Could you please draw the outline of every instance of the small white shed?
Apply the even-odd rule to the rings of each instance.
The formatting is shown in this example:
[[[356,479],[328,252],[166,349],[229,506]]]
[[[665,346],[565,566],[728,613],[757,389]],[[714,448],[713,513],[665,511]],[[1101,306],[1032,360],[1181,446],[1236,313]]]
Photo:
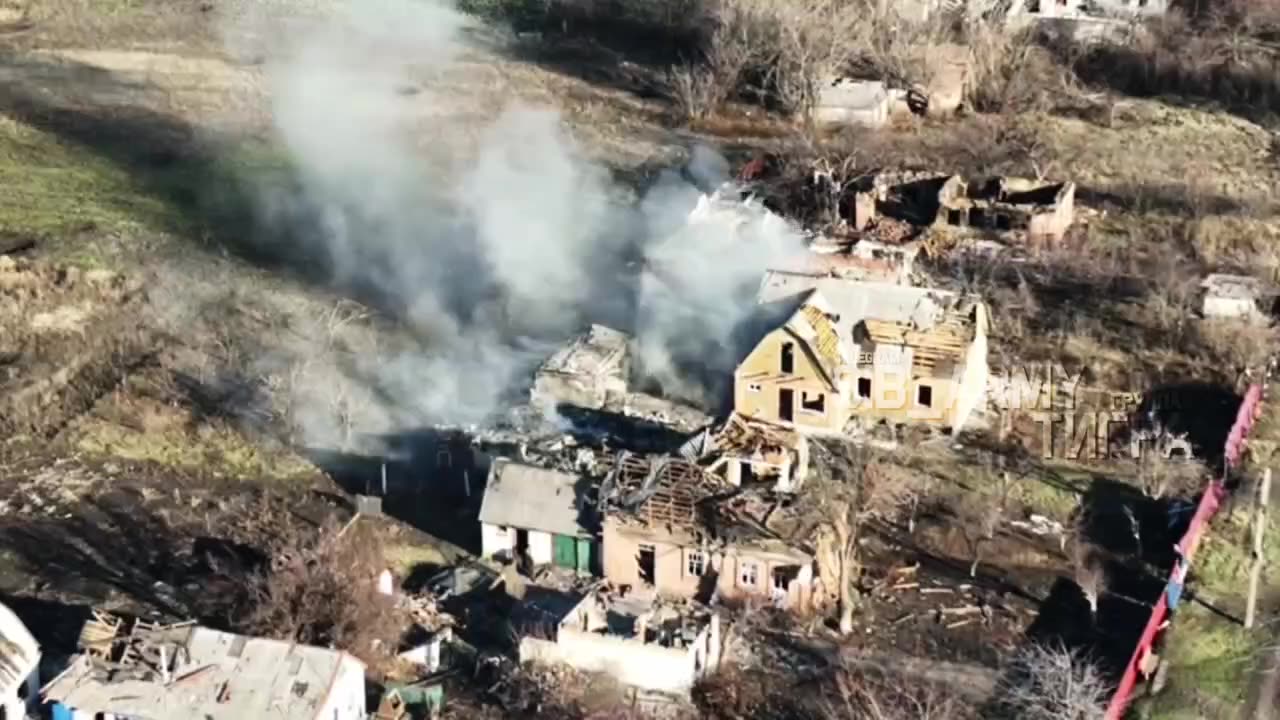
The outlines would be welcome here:
[[[891,101],[890,95],[884,83],[879,81],[867,81],[838,78],[824,85],[814,109],[814,122],[819,125],[859,125],[869,127],[881,127],[887,123],[890,111]]]
[[[1204,291],[1202,313],[1207,318],[1230,318],[1256,320],[1263,320],[1266,315],[1258,308],[1264,294],[1263,285],[1258,279],[1248,276],[1215,273],[1207,276],[1201,285]]]
[[[536,467],[500,458],[493,463],[480,512],[482,552],[485,557],[527,555],[534,565],[551,564],[590,573],[598,553],[593,533],[585,521],[592,515],[584,494],[586,479],[580,476]]]

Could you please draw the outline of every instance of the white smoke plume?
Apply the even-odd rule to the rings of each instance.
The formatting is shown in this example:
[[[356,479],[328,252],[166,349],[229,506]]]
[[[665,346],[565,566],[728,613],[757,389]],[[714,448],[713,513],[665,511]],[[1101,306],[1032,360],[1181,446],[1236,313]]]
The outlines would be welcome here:
[[[309,27],[294,29],[285,48],[264,51],[274,127],[298,173],[298,188],[260,192],[264,219],[275,231],[289,225],[293,254],[323,266],[334,285],[390,310],[422,339],[421,348],[356,352],[332,381],[300,383],[293,393],[306,442],[318,445],[334,442],[332,387],[345,381],[360,384],[374,432],[443,422],[480,423],[504,406],[504,397],[555,345],[593,321],[637,333],[641,368],[667,393],[708,404],[716,401],[715,377],[727,382],[735,360],[731,332],[751,311],[762,270],[803,244],[797,231],[759,219],[737,229],[714,221],[686,225],[700,191],[675,172],[661,179],[636,207],[602,167],[585,159],[555,111],[512,105],[477,134],[472,121],[450,111],[458,101],[422,78],[440,77],[467,48],[464,17],[440,5],[410,0],[365,0],[333,9]],[[685,173],[705,188],[724,178],[728,164],[714,152],[698,147]],[[479,142],[461,158],[434,146],[468,134]],[[258,33],[273,40],[286,34]]]

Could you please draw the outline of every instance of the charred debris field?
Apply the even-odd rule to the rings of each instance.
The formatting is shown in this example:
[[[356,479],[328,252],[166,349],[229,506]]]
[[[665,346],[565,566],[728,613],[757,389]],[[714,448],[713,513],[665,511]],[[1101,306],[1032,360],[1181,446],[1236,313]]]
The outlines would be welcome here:
[[[146,717],[270,717],[272,703],[337,707],[338,717],[1042,718],[1103,718],[1143,629],[1179,558],[1173,552],[1209,479],[1223,472],[1223,446],[1244,392],[1274,369],[1278,180],[1273,36],[1280,22],[1265,4],[1224,3],[1200,14],[1152,2],[1124,22],[1087,7],[1051,18],[972,1],[917,12],[859,0],[620,4],[606,12],[594,3],[172,3],[0,2],[0,439],[0,597],[7,664],[39,684],[0,703],[38,718],[69,710]],[[1256,500],[1275,447],[1269,390],[1259,423],[1183,587],[1178,611],[1122,717],[1268,717],[1274,697],[1275,539]],[[249,666],[291,667],[297,651],[341,680],[259,689]],[[201,655],[219,634],[240,654]]]

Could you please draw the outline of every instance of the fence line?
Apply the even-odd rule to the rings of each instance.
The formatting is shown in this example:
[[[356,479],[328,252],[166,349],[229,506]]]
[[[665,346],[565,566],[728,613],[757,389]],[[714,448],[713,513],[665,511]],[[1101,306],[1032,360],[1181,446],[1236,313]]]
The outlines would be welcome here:
[[[1106,720],[1120,720],[1130,701],[1154,642],[1168,627],[1169,614],[1181,598],[1183,584],[1195,552],[1208,527],[1209,523],[1219,509],[1226,494],[1226,481],[1230,472],[1238,466],[1249,433],[1260,416],[1264,386],[1256,383],[1249,387],[1240,406],[1224,447],[1224,467],[1222,476],[1209,481],[1187,531],[1177,545],[1179,557],[1176,559],[1167,584],[1154,608],[1104,716]]]

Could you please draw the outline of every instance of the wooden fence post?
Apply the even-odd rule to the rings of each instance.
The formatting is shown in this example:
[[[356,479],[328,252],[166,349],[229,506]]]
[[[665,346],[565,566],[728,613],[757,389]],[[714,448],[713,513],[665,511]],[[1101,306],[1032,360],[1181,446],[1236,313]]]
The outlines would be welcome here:
[[[1271,477],[1271,468],[1267,467],[1264,472],[1255,500],[1256,504],[1255,510],[1253,534],[1252,564],[1250,569],[1249,586],[1244,626],[1251,629],[1255,622],[1257,597],[1261,573],[1264,561],[1263,548],[1263,540],[1266,527],[1266,511],[1269,500]]]

